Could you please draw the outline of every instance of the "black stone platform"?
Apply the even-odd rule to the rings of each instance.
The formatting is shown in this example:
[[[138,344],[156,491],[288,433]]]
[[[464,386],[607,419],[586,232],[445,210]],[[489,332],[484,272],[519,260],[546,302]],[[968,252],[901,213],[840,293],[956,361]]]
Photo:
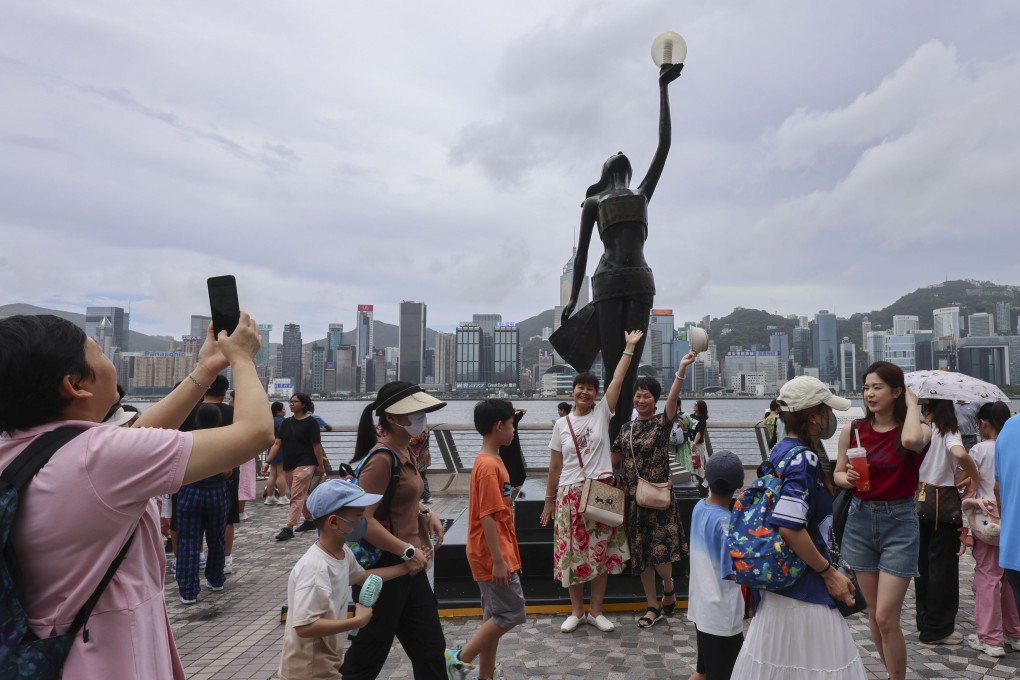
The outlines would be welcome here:
[[[523,496],[515,502],[515,525],[522,563],[522,587],[529,607],[548,605],[569,605],[569,592],[553,579],[553,533],[552,522],[546,527],[539,526],[539,519],[544,503],[545,479],[530,479],[523,485]],[[472,576],[465,552],[467,536],[467,509],[456,517],[435,557],[435,592],[441,609],[478,608],[478,590]],[[610,576],[605,600],[607,604],[644,603],[644,598],[640,580],[626,572],[620,575]],[[674,485],[673,492],[680,505],[685,532],[689,535],[692,510],[700,497],[696,485],[692,482]],[[674,579],[678,599],[681,603],[687,600],[689,561],[685,559],[674,564]]]

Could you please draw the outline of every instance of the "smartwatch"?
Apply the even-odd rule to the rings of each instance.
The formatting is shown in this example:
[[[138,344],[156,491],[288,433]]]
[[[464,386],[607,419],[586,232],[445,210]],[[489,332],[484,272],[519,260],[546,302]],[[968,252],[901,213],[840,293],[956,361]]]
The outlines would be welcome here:
[[[405,561],[409,561],[413,559],[416,555],[416,551],[413,545],[408,545],[406,549],[401,554],[402,559]]]

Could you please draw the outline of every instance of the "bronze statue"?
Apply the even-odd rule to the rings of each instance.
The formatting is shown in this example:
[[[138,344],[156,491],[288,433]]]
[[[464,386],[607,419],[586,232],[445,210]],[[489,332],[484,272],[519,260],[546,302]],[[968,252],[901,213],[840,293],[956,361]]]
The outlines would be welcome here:
[[[659,80],[660,100],[659,143],[646,176],[635,191],[629,188],[632,173],[631,164],[622,152],[609,158],[603,166],[601,178],[588,189],[583,204],[570,299],[563,310],[561,326],[550,338],[553,348],[578,372],[588,371],[600,350],[606,375],[612,375],[624,349],[624,330],[646,331],[655,293],[654,278],[643,254],[643,248],[648,234],[647,207],[662,172],[671,143],[671,124],[667,86],[680,75],[684,64],[664,64],[660,70]],[[605,249],[592,278],[593,301],[571,317],[585,275],[588,250],[595,224]],[[631,419],[633,387],[645,338],[635,348],[635,357],[626,376],[610,429],[611,439],[615,438],[621,424]]]

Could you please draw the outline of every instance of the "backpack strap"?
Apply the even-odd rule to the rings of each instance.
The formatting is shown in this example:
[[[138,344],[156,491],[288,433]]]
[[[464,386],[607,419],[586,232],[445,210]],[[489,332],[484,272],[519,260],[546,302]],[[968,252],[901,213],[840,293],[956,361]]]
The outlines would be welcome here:
[[[0,480],[14,487],[18,491],[19,503],[24,490],[33,478],[61,447],[85,431],[75,427],[60,427],[36,437],[0,475]],[[137,526],[107,570],[99,584],[77,614],[66,634],[74,637],[85,625],[92,611],[123,561],[137,531]],[[8,567],[20,593],[21,587],[21,579],[12,545],[8,542],[5,557]],[[83,633],[83,640],[88,643],[88,629]]]
[[[360,479],[360,475],[363,469],[373,455],[379,452],[384,451],[390,454],[392,466],[391,471],[391,477],[379,505],[378,511],[376,514],[376,519],[384,518],[388,523],[390,520],[390,513],[392,501],[392,496],[400,477],[399,459],[396,453],[384,446],[377,446],[368,452],[366,456],[358,466],[354,475]]]
[[[772,470],[772,472],[778,479],[783,480],[778,469],[781,464],[785,468],[786,466],[795,454],[798,454],[804,451],[810,451],[810,448],[802,444],[800,444],[790,449],[777,465],[773,465],[770,461],[763,462],[763,467],[767,464]]]

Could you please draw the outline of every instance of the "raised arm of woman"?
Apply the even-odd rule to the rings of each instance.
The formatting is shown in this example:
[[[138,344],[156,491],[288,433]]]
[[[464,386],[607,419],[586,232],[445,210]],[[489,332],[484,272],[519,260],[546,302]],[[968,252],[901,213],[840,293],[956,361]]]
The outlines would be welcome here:
[[[224,331],[218,340],[219,350],[232,366],[236,397],[233,424],[225,427],[193,431],[193,443],[184,476],[184,483],[190,483],[212,475],[226,468],[235,467],[257,455],[275,441],[274,425],[266,393],[257,374],[253,360],[260,342],[256,323],[243,311],[238,328],[228,337]]]
[[[692,350],[681,359],[679,368],[676,374],[667,397],[665,409],[663,415],[670,421],[675,420],[677,409],[677,405],[687,367],[695,361],[697,353]]]
[[[928,424],[922,422],[919,414],[918,397],[911,389],[905,387],[906,395],[907,412],[901,430],[901,442],[904,448],[920,453],[929,443],[932,435],[931,428]]]
[[[616,367],[611,381],[606,388],[604,398],[610,411],[615,411],[622,384],[632,361],[635,348],[645,333],[639,330],[624,332],[626,347]]]

